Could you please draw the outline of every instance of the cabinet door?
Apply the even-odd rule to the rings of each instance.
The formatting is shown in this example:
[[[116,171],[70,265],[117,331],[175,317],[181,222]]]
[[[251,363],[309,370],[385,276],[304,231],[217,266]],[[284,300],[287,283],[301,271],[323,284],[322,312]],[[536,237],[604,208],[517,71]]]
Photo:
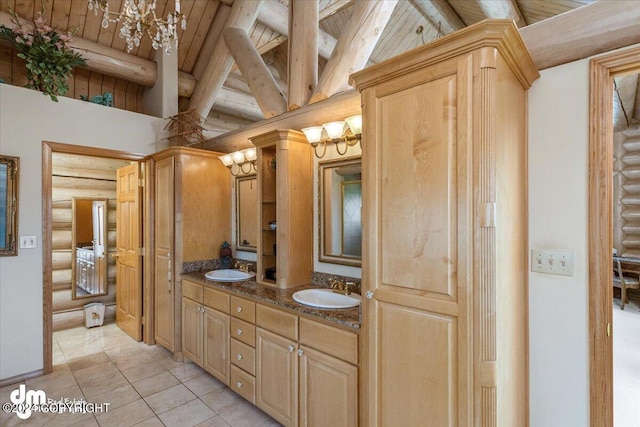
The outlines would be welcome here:
[[[256,338],[256,405],[279,422],[286,426],[297,426],[298,412],[298,357],[296,353],[297,347],[297,342],[282,337],[257,327]]]
[[[358,411],[357,392],[358,388],[357,367],[325,354],[306,347],[301,347],[299,351],[300,356],[300,381],[299,388],[300,410],[300,425],[309,427],[320,426],[333,426],[356,427],[358,423]]]
[[[206,371],[225,384],[229,385],[229,330],[230,316],[228,315],[204,306],[204,326],[203,330],[204,348],[203,367]]]
[[[182,298],[182,324],[183,354],[202,367],[203,345],[203,309],[201,305],[187,298]]]
[[[158,343],[173,352],[174,348],[175,327],[174,314],[174,291],[172,260],[174,241],[174,159],[170,157],[157,161],[155,169],[155,211],[154,226],[155,242],[154,259],[155,305],[154,309],[155,327],[155,338]]]
[[[363,91],[367,128],[364,135],[370,149],[362,154],[367,187],[364,197],[365,226],[364,241],[366,264],[363,274],[364,291],[373,291],[373,299],[365,299],[363,307],[366,351],[362,358],[365,385],[362,400],[368,407],[363,425],[420,425],[447,426],[469,425],[470,395],[469,367],[471,363],[469,303],[472,279],[470,269],[472,245],[470,144],[467,139],[470,134],[472,61],[470,55],[428,67]]]

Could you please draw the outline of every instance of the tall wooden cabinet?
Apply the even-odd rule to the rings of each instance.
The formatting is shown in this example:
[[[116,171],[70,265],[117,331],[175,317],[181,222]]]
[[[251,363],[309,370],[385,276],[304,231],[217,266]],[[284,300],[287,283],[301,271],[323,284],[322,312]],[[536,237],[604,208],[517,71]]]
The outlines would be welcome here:
[[[311,148],[303,133],[295,130],[275,130],[249,139],[257,148],[259,202],[258,207],[258,222],[260,229],[257,250],[257,278],[260,283],[286,288],[310,282],[313,265],[312,256],[312,223],[313,215],[312,184],[312,159]]]
[[[151,156],[154,186],[153,195],[153,240],[154,256],[153,260],[154,316],[155,341],[172,351],[178,359],[182,357],[182,288],[180,275],[183,262],[197,261],[217,258],[221,244],[225,241],[230,241],[231,220],[230,203],[231,174],[218,159],[221,153],[182,147],[172,147]]]
[[[353,75],[351,81],[362,94],[363,110],[364,229],[363,278],[363,331],[361,353],[363,386],[360,397],[363,425],[424,425],[426,419],[430,426],[523,426],[528,424],[527,306],[527,90],[539,75],[514,25],[509,21],[484,21]]]

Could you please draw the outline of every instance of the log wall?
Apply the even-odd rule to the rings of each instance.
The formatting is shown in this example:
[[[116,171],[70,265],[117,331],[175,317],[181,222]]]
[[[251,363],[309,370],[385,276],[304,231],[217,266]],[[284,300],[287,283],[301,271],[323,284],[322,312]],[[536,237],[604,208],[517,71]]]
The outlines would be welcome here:
[[[615,133],[614,139],[613,214],[613,246],[619,255],[640,258],[640,125],[634,125],[623,131]],[[633,290],[629,290],[629,297],[640,302],[640,292]]]
[[[53,153],[52,196],[52,235],[53,327],[54,331],[76,327],[84,324],[83,305],[93,302],[102,302],[107,306],[105,312],[105,323],[115,320],[115,263],[111,255],[115,253],[116,235],[116,172],[117,168],[127,165],[128,161],[106,159],[84,156]],[[73,197],[94,198],[104,198],[108,200],[107,225],[108,295],[99,297],[72,300],[72,266],[75,261],[72,258],[72,201]]]
[[[113,107],[134,112],[143,113],[143,95],[145,87],[140,85],[84,69],[77,68],[68,80],[69,90],[65,96],[70,98],[79,99],[81,95],[89,98],[109,92],[113,95]],[[16,52],[10,48],[0,45],[0,78],[9,84],[24,87],[27,83],[25,62],[16,56]]]

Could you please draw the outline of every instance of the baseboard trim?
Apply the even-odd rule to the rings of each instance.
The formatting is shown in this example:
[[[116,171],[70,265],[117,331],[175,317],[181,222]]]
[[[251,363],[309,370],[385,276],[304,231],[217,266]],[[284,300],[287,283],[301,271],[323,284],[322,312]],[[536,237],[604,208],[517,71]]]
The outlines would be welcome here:
[[[40,376],[44,375],[44,370],[40,369],[34,371],[18,375],[4,379],[0,379],[0,387],[4,387],[8,385],[24,382],[29,379]]]

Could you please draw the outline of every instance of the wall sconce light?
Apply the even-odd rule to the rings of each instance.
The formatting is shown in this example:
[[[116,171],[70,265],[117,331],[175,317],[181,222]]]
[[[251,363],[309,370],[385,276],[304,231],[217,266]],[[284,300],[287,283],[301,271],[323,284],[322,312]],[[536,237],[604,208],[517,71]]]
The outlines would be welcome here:
[[[339,155],[345,155],[349,147],[354,145],[359,142],[361,143],[362,119],[362,115],[356,115],[347,118],[343,121],[338,121],[326,123],[321,126],[315,126],[303,128],[302,131],[308,141],[314,149],[314,153],[317,158],[322,158],[326,153],[326,149],[327,143],[331,142],[336,145],[336,150]],[[322,154],[319,154],[317,149],[320,144],[323,148]],[[345,121],[348,129],[345,132]]]
[[[239,175],[240,173],[247,174],[253,171],[257,171],[257,167],[256,162],[257,156],[255,147],[243,150],[234,152],[219,157],[220,161],[228,168],[233,176]]]

